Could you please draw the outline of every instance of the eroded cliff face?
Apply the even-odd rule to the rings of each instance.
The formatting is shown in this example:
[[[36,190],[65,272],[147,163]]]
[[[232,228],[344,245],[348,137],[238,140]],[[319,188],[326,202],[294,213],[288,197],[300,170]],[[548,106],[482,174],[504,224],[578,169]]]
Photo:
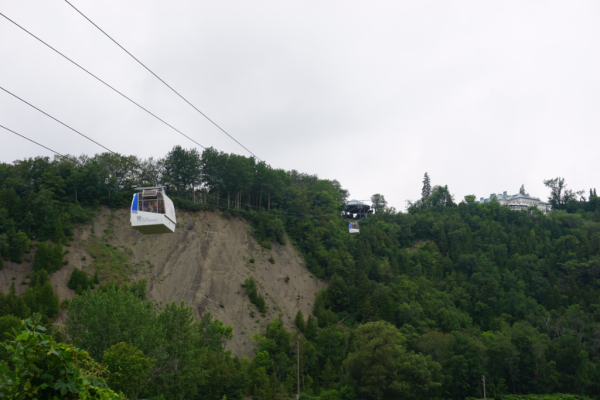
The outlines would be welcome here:
[[[196,318],[208,311],[225,324],[234,326],[234,338],[228,345],[235,355],[251,355],[255,344],[251,338],[252,334],[263,330],[267,322],[282,315],[283,321],[291,328],[295,314],[299,309],[306,316],[310,313],[316,293],[325,285],[310,275],[300,255],[291,244],[281,245],[274,243],[272,249],[263,249],[249,233],[247,222],[240,218],[226,218],[214,211],[188,212],[177,211],[178,226],[175,233],[145,236],[130,227],[128,209],[111,211],[103,207],[92,223],[77,228],[67,256],[69,263],[51,276],[51,280],[61,299],[74,297],[74,291],[66,286],[73,268],[81,268],[92,275],[95,268],[94,245],[109,243],[109,249],[126,257],[130,266],[120,270],[119,264],[112,261],[113,268],[105,268],[101,273],[101,280],[122,279],[127,276],[132,280],[147,279],[149,299],[155,301],[158,307],[170,302],[184,303],[193,308]],[[19,295],[28,287],[20,284],[27,274],[32,274],[33,252],[23,258],[27,261],[19,265],[8,262],[0,273],[0,289],[7,292],[13,277]],[[254,277],[269,309],[264,319],[250,300],[241,284],[250,276]],[[60,323],[65,319],[64,312],[56,321]],[[274,264],[269,261],[272,256]]]

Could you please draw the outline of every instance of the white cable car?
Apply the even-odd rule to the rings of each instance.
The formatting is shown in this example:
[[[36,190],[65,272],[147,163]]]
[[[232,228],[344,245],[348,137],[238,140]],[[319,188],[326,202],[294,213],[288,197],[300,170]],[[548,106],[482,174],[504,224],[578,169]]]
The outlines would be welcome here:
[[[360,233],[359,230],[359,226],[358,222],[350,222],[349,225],[349,233]]]
[[[132,201],[130,221],[133,228],[146,235],[150,234],[171,233],[175,232],[176,222],[176,218],[175,209],[173,203],[166,195],[164,186],[159,186],[155,187],[149,187],[135,188],[141,193],[135,193]]]

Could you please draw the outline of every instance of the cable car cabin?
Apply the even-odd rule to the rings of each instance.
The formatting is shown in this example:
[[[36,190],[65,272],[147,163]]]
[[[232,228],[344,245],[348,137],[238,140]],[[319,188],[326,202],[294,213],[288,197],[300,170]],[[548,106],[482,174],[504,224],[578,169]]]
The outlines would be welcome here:
[[[164,191],[164,187],[153,187],[149,188],[138,188],[143,192],[134,194],[131,209],[131,215],[130,219],[132,227],[144,235],[166,233],[174,233],[176,225],[176,218],[175,209],[173,203],[166,195]]]
[[[359,230],[359,226],[358,222],[350,222],[349,227],[349,233],[360,233]]]

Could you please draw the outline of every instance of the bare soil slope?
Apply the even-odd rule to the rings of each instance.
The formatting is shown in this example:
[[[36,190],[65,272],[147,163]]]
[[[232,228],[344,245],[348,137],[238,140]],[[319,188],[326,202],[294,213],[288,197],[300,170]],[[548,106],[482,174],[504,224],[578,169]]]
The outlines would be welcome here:
[[[300,255],[291,244],[281,245],[274,243],[271,250],[262,248],[249,233],[246,220],[238,218],[225,218],[217,212],[207,211],[188,213],[177,210],[178,226],[175,233],[144,236],[130,227],[128,210],[110,211],[104,207],[91,225],[77,228],[67,256],[69,263],[50,277],[61,298],[72,298],[75,294],[66,284],[74,267],[82,268],[92,275],[94,269],[90,252],[90,243],[101,236],[116,250],[126,253],[133,270],[127,271],[132,279],[147,279],[149,298],[155,301],[159,307],[167,303],[184,301],[186,305],[192,306],[197,317],[208,311],[225,324],[234,326],[234,338],[228,345],[235,355],[251,355],[255,343],[250,339],[253,333],[261,331],[268,322],[281,314],[285,323],[291,328],[295,314],[299,309],[306,316],[311,312],[316,293],[325,285],[311,276]],[[33,253],[23,258],[31,261],[18,265],[7,262],[4,270],[0,271],[0,290],[7,292],[13,277],[19,294],[23,293],[27,286],[20,284],[32,270]],[[255,278],[269,308],[265,319],[251,302],[241,284],[251,276]],[[273,265],[269,260],[270,256],[275,260]]]

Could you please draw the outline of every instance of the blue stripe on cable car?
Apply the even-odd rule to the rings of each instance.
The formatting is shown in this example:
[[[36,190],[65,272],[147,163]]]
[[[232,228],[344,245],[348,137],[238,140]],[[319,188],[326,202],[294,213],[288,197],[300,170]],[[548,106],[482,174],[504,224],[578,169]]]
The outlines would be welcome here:
[[[132,205],[132,213],[137,213],[138,209],[138,193],[134,194],[134,197]]]

